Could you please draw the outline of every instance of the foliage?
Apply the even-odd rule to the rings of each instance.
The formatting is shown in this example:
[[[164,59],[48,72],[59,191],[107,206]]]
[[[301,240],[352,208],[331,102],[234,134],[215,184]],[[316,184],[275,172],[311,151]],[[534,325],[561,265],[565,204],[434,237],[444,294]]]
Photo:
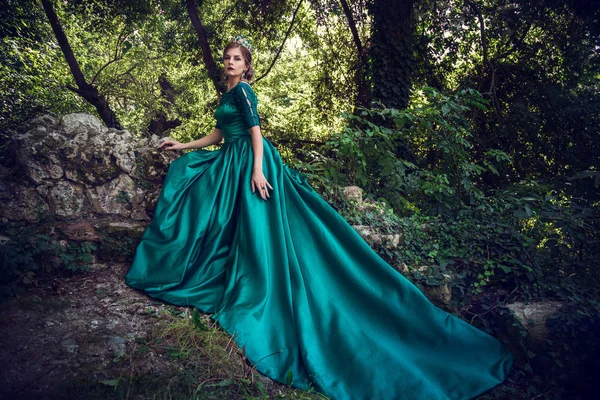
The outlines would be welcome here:
[[[343,177],[350,183],[364,188],[378,197],[386,199],[396,210],[406,211],[415,208],[415,204],[419,204],[421,209],[456,209],[466,204],[474,204],[485,195],[478,185],[482,183],[481,176],[484,172],[498,174],[497,164],[511,161],[503,151],[491,149],[486,152],[483,158],[478,160],[473,157],[470,128],[465,113],[472,107],[484,108],[484,101],[477,91],[468,89],[451,96],[444,95],[427,86],[406,110],[400,110],[388,108],[361,109],[359,115],[345,114],[348,124],[342,132],[332,135],[324,151],[334,154],[335,159],[326,159],[317,162],[337,166],[339,174],[330,177],[336,179]]]
[[[143,232],[124,229],[116,229],[108,227],[98,229],[102,236],[102,239],[98,246],[97,255],[100,259],[110,261],[132,261],[135,251]]]
[[[399,253],[387,255],[412,265],[427,262],[440,266],[458,265],[464,274],[470,275],[475,286],[481,288],[493,280],[516,284],[515,279],[541,284],[548,272],[546,265],[559,266],[563,274],[580,276],[582,283],[591,278],[597,283],[599,276],[593,261],[599,254],[597,221],[598,205],[585,200],[594,194],[574,190],[569,183],[575,180],[587,180],[587,184],[594,184],[594,173],[579,174],[560,185],[550,185],[531,180],[498,189],[491,189],[486,183],[486,175],[498,175],[512,160],[502,151],[488,148],[483,159],[475,159],[470,124],[465,115],[472,106],[485,111],[485,102],[475,90],[463,90],[451,96],[442,94],[431,88],[425,88],[421,97],[416,98],[406,110],[382,108],[361,110],[360,115],[345,115],[350,124],[341,132],[332,136],[322,152],[332,156],[316,155],[310,163],[297,163],[327,196],[327,179],[338,184],[354,184],[366,189],[368,195],[384,202],[401,215],[412,215],[413,221],[409,226],[420,226],[415,230],[405,232],[406,224],[387,222],[401,233],[412,250],[400,247]],[[435,226],[434,232],[426,233],[430,226]],[[578,188],[592,187],[579,183]]]
[[[458,277],[453,282],[454,287],[461,290],[461,298],[468,298],[476,293],[481,293],[486,286],[496,286],[512,288],[518,285],[530,286],[536,277],[540,277],[536,271],[540,268],[540,258],[538,254],[535,239],[525,234],[514,221],[507,209],[475,208],[464,209],[456,214],[443,214],[431,216],[415,213],[410,216],[400,217],[383,203],[368,201],[362,205],[349,204],[343,200],[337,202],[331,197],[327,199],[333,203],[348,222],[354,225],[368,225],[376,231],[387,234],[399,234],[401,239],[396,247],[386,243],[376,248],[380,255],[399,270],[403,264],[412,274],[421,266],[429,265],[429,275],[418,279],[426,281],[430,284],[438,284],[442,274],[447,273]],[[509,218],[501,217],[508,214]]]
[[[92,259],[91,255],[96,249],[95,245],[89,242],[70,242],[63,240],[55,240],[50,236],[26,227],[22,228],[13,225],[3,224],[0,229],[4,238],[0,244],[0,258],[1,262],[0,281],[2,295],[11,295],[16,291],[19,284],[32,285],[37,285],[36,276],[40,273],[56,270],[85,271]]]
[[[570,176],[598,165],[598,152],[594,151],[600,110],[598,98],[598,80],[600,76],[598,47],[599,41],[597,18],[600,13],[599,2],[558,1],[550,0],[539,1],[523,0],[508,2],[503,0],[465,1],[425,1],[416,3],[417,27],[414,33],[417,50],[417,81],[434,87],[439,90],[456,90],[461,87],[472,87],[480,91],[491,104],[487,111],[477,110],[472,113],[475,157],[481,158],[486,149],[495,148],[505,152],[514,160],[514,167],[506,170],[490,182],[497,186],[528,178],[548,180]]]
[[[150,124],[163,114],[169,121],[179,121],[180,125],[164,133],[183,141],[193,140],[215,129],[213,114],[217,98],[207,73],[200,63],[198,40],[182,1],[148,1],[139,2],[127,1],[116,3],[107,1],[89,2],[60,2],[55,5],[56,11],[86,80],[96,86],[107,99],[124,127],[133,133],[142,136],[147,135]],[[215,59],[220,60],[220,51],[230,39],[240,33],[252,38],[256,48],[253,62],[259,80],[256,85],[265,136],[275,138],[285,159],[292,158],[290,150],[298,147],[298,140],[318,141],[341,123],[340,112],[352,106],[352,98],[345,95],[353,77],[345,72],[352,61],[352,48],[343,44],[352,42],[344,19],[329,12],[329,5],[311,8],[309,2],[279,1],[260,2],[232,1],[202,1],[199,9]],[[74,82],[40,5],[30,0],[16,0],[17,7],[3,14],[8,25],[16,28],[5,32],[4,48],[0,42],[0,56],[3,60],[0,76],[6,85],[0,101],[5,107],[0,115],[0,128],[5,140],[12,134],[5,129],[15,127],[22,121],[45,112],[59,116],[71,112],[96,112],[91,106],[66,87]],[[289,38],[283,40],[291,22],[291,13],[299,4],[300,8]],[[323,52],[323,29],[326,24],[328,51]],[[339,68],[329,68],[334,60]]]
[[[66,66],[62,65],[62,55],[56,51],[51,40],[52,35],[50,27],[40,23],[44,17],[43,11],[30,0],[11,1],[10,7],[3,6],[0,10],[1,25],[0,36],[0,146],[8,139],[8,129],[13,129],[23,122],[42,113],[53,112],[57,114],[87,110],[83,101],[69,91],[64,89],[68,76]]]

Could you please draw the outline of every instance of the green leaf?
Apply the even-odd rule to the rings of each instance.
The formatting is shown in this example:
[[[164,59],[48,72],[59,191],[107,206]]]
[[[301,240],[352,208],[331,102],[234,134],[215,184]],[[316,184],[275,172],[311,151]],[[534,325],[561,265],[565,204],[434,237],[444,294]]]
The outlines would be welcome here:
[[[450,107],[446,104],[445,103],[442,107],[442,113],[444,116],[448,114],[450,111]]]
[[[509,267],[505,265],[501,264],[499,264],[499,266],[505,273],[509,273],[512,272],[512,269]]]

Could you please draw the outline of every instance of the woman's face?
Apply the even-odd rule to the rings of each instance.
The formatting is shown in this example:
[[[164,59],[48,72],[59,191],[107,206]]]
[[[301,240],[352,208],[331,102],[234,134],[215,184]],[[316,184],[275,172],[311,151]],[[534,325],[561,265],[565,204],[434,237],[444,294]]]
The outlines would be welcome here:
[[[228,77],[234,77],[241,76],[243,72],[247,69],[246,64],[241,50],[238,46],[237,48],[232,48],[227,51],[224,56],[224,66],[225,72]]]

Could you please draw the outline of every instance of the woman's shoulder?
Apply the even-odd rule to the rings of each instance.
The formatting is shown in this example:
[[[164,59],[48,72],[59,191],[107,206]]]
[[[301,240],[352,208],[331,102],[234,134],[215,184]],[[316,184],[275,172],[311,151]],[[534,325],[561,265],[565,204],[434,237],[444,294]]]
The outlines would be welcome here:
[[[236,91],[236,95],[239,96],[250,98],[254,100],[256,100],[256,95],[252,87],[248,82],[244,81],[240,81],[234,88]]]
[[[254,91],[251,84],[249,82],[245,81],[240,81],[236,86],[237,89],[241,91],[247,91],[254,93]]]

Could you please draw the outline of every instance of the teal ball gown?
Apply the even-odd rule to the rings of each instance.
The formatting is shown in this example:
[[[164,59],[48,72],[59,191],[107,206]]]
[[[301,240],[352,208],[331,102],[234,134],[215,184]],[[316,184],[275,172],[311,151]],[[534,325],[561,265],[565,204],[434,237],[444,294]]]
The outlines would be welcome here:
[[[420,400],[471,399],[504,381],[515,359],[506,347],[493,337],[432,304],[418,288],[376,254],[355,230],[293,169],[284,164],[271,142],[263,137],[263,173],[273,189],[267,202],[250,189],[254,153],[248,128],[260,124],[255,93],[247,82],[240,82],[222,97],[215,115],[225,141],[217,151],[197,150],[181,156],[170,165],[153,217],[137,248],[134,260],[125,278],[129,286],[143,290],[149,295],[179,306],[194,306],[207,313],[231,335],[258,371],[276,381],[284,382],[291,373],[292,386],[305,389],[313,387],[334,400]]]

